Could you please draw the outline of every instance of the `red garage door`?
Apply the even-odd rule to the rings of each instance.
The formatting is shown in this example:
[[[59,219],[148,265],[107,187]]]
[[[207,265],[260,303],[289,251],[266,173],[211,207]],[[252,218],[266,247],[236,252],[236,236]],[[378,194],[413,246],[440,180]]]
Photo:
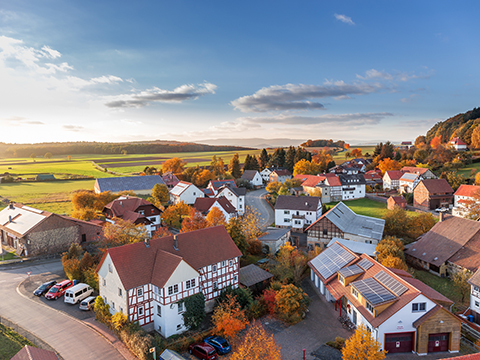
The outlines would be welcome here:
[[[414,332],[407,332],[405,333],[399,333],[385,334],[384,350],[388,351],[389,353],[412,352],[413,346]]]
[[[449,333],[440,333],[436,334],[430,334],[429,337],[428,348],[428,352],[443,352],[448,351],[448,349]]]

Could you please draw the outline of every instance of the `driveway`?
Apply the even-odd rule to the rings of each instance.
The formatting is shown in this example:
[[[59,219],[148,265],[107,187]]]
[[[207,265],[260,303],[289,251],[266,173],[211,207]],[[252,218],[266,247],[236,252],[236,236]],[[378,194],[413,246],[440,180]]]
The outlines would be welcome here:
[[[28,286],[36,285],[28,282],[35,282],[35,276],[39,274],[46,274],[54,278],[62,273],[62,265],[60,259],[52,262],[31,264],[6,268],[0,268],[0,316],[5,317],[49,344],[66,360],[91,359],[105,359],[124,360],[124,358],[105,338],[82,322],[50,307],[21,295],[17,287],[25,278]],[[60,306],[61,300],[57,300],[56,305]],[[29,279],[27,272],[31,274]]]
[[[258,189],[260,190],[248,191],[246,194],[246,205],[251,207],[257,210],[260,214],[260,220],[261,218],[260,225],[262,230],[264,230],[269,226],[275,221],[274,211],[269,203],[265,200],[264,196],[268,193],[265,189]]]

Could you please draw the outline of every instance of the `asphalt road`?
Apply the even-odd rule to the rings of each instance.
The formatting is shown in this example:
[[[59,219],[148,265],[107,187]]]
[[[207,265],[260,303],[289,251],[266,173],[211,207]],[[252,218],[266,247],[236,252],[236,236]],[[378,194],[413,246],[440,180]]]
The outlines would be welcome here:
[[[261,228],[264,230],[275,221],[274,211],[264,198],[267,193],[266,189],[258,189],[260,190],[250,191],[246,193],[246,205],[251,207],[255,209],[260,213],[261,223]]]
[[[17,287],[23,280],[27,279],[23,285],[30,287],[35,284],[28,284],[35,281],[33,276],[51,273],[55,279],[62,270],[62,265],[60,259],[53,262],[39,264],[34,264],[12,268],[0,268],[0,315],[16,323],[50,345],[66,360],[108,359],[119,360],[124,360],[123,356],[103,337],[80,321],[39,302],[21,295]],[[31,278],[28,277],[27,272],[31,272]]]

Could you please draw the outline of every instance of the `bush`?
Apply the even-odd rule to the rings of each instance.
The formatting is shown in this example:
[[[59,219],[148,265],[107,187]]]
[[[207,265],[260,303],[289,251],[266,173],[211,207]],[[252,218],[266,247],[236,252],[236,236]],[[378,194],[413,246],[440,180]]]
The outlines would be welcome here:
[[[118,331],[119,331],[123,328],[124,328],[128,321],[127,317],[122,313],[121,312],[117,312],[112,316],[111,321],[111,323],[114,329]]]
[[[110,308],[109,304],[105,304],[104,300],[101,296],[97,296],[95,303],[94,309],[95,315],[96,320],[97,320],[105,324],[110,327],[111,327],[111,315],[109,310]]]
[[[261,317],[265,314],[265,307],[261,301],[256,299],[251,302],[247,308],[247,314],[250,319],[257,319]]]
[[[330,341],[325,344],[329,346],[330,346],[336,349],[341,351],[345,345],[345,339],[341,337],[337,337],[336,336],[335,341]]]
[[[150,356],[149,349],[155,346],[154,338],[141,329],[132,331],[133,330],[129,328],[125,328],[124,330],[120,331],[119,335],[120,339],[127,347],[138,359],[145,360],[151,359],[151,354]]]
[[[253,300],[253,296],[251,290],[247,288],[241,288],[239,287],[235,289],[231,286],[229,286],[222,290],[220,294],[216,300],[217,304],[220,304],[226,300],[228,295],[234,296],[241,307],[241,309],[245,309],[251,304]]]
[[[254,255],[258,255],[262,254],[262,244],[259,240],[255,239],[256,240],[249,241],[248,244],[247,250],[250,254]]]

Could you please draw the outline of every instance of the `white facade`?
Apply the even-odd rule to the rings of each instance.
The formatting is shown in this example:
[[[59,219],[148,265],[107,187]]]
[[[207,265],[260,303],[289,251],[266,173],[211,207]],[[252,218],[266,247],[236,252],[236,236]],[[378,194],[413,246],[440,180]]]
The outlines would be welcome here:
[[[254,187],[258,187],[263,185],[263,179],[259,172],[257,171],[254,176],[252,180],[249,181],[252,186]]]
[[[400,184],[399,180],[393,180],[388,176],[388,172],[386,172],[382,179],[383,181],[383,188],[392,190],[393,189],[398,189],[400,185]]]
[[[112,315],[119,311],[128,317],[127,295],[125,290],[109,254],[108,253],[101,267],[98,272],[99,291],[100,295],[110,307],[110,312]]]
[[[260,176],[261,175],[263,181],[266,182],[270,181],[269,180],[270,173],[272,172],[272,169],[268,168],[265,169],[260,172]]]
[[[210,208],[208,211],[209,213],[212,209],[212,208],[216,207],[221,211],[224,216],[227,223],[228,223],[231,218],[233,218],[237,217],[237,214],[235,213],[229,213],[217,202],[219,201],[215,201],[215,202]]]
[[[423,180],[423,177],[419,175],[415,176],[415,174],[411,174],[407,173],[400,178],[399,183],[400,192],[403,193],[413,193],[413,190],[418,183],[422,180]],[[414,178],[414,176],[415,178],[413,181],[409,178]]]
[[[480,314],[480,289],[478,286],[472,285],[471,284],[470,304],[470,309],[478,314]]]
[[[290,227],[294,229],[302,229],[316,221],[322,214],[322,205],[320,201],[318,207],[316,211],[306,211],[302,210],[286,209],[275,209],[275,226]]]
[[[234,206],[237,211],[239,215],[243,215],[245,211],[245,196],[243,195],[238,195],[228,187],[223,187],[218,193],[216,196],[218,198],[222,196],[226,197],[227,200]]]
[[[466,202],[475,201],[473,197],[468,196],[454,195],[454,206],[452,210],[452,215],[455,216],[460,217],[464,217],[465,219],[469,213],[469,211],[466,206],[464,202]]]
[[[353,184],[343,185],[342,188],[342,200],[350,200],[355,199],[364,198],[366,193],[365,188],[366,184],[359,184],[351,183]]]
[[[180,182],[170,191],[170,200],[174,205],[182,201],[183,201],[187,204],[192,205],[194,204],[196,199],[204,197],[204,193],[199,188],[194,185],[190,183]]]

